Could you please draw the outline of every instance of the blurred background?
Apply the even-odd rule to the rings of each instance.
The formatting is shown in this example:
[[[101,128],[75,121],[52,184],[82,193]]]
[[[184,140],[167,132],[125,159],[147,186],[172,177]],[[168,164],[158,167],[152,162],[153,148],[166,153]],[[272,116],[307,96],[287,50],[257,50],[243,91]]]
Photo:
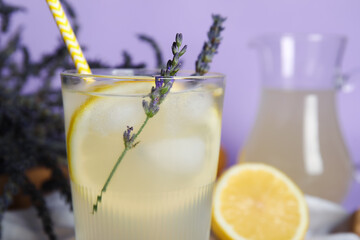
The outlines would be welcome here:
[[[343,71],[360,69],[360,30],[356,23],[360,22],[360,2],[356,0],[319,0],[315,1],[307,0],[274,0],[270,1],[236,0],[219,1],[207,0],[172,2],[161,0],[148,1],[144,0],[123,1],[113,0],[100,1],[90,0],[69,1],[74,7],[80,27],[78,37],[80,44],[86,46],[85,57],[93,59],[98,59],[109,65],[114,65],[120,61],[122,50],[127,50],[131,55],[135,63],[146,62],[148,67],[155,67],[155,59],[153,50],[138,40],[137,34],[144,33],[154,38],[159,44],[166,60],[172,54],[169,45],[176,32],[183,32],[185,43],[189,46],[183,69],[193,69],[196,58],[206,38],[206,33],[211,21],[211,14],[216,13],[227,17],[223,34],[224,39],[211,66],[211,71],[224,73],[227,77],[227,81],[223,121],[222,144],[228,155],[229,164],[234,163],[251,129],[256,115],[260,94],[260,72],[257,55],[250,45],[253,38],[263,33],[282,32],[323,33],[334,33],[344,35],[349,39],[343,63]],[[22,41],[28,46],[34,60],[41,58],[43,54],[50,52],[59,44],[60,36],[45,1],[12,0],[11,4],[24,6],[27,10],[13,18],[11,29],[23,25]],[[356,146],[360,141],[360,110],[357,105],[360,100],[360,74],[352,78],[354,89],[351,93],[339,93],[337,98],[340,124],[353,162],[360,165],[360,149]]]

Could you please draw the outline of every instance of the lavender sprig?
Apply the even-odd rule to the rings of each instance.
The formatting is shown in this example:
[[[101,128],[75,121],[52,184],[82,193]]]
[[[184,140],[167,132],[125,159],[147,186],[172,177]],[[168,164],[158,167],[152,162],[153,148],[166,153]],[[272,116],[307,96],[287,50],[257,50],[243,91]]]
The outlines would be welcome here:
[[[199,55],[197,60],[195,64],[196,73],[193,75],[197,76],[201,76],[205,74],[209,71],[210,68],[209,63],[212,62],[213,57],[216,53],[222,39],[222,37],[220,37],[221,31],[225,30],[224,29],[222,25],[226,18],[224,18],[219,15],[212,15],[213,21],[213,23],[208,33],[208,41],[204,43],[201,53]]]
[[[155,76],[155,87],[152,87],[151,91],[149,95],[150,101],[143,100],[143,107],[146,114],[149,118],[153,117],[159,110],[159,105],[162,103],[169,92],[172,86],[174,81],[171,77],[176,75],[179,70],[181,65],[179,62],[179,58],[185,53],[187,49],[186,45],[180,50],[182,43],[182,34],[176,34],[176,39],[172,46],[173,59],[168,61],[166,68],[161,69],[161,76]]]
[[[165,69],[161,69],[161,76],[155,76],[155,87],[152,87],[149,95],[150,101],[143,100],[143,108],[146,114],[146,118],[140,128],[136,133],[132,133],[134,128],[128,126],[123,135],[124,149],[120,156],[117,160],[108,177],[99,195],[97,196],[96,201],[93,205],[93,214],[97,212],[99,204],[101,203],[103,194],[106,190],[116,170],[124,157],[128,151],[140,143],[135,141],[140,134],[150,118],[154,117],[160,109],[160,104],[164,101],[170,90],[175,80],[171,77],[176,75],[180,68],[179,58],[186,52],[187,47],[186,45],[180,50],[182,43],[182,34],[178,33],[172,46],[173,59],[168,61]]]

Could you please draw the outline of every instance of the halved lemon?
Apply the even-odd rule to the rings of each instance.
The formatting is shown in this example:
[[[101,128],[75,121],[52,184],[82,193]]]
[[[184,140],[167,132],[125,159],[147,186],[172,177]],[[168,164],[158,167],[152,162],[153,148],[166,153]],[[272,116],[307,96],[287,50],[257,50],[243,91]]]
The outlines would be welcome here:
[[[222,240],[234,239],[235,240],[298,240],[303,239],[306,233],[309,221],[307,205],[302,192],[286,175],[275,168],[264,164],[256,163],[242,163],[231,168],[219,179],[214,194],[213,204],[212,227],[215,234]]]

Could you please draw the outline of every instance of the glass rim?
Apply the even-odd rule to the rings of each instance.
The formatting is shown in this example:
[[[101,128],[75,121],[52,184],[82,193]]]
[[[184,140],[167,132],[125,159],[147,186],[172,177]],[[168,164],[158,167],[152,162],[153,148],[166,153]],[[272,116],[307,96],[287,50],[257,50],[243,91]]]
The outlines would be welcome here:
[[[154,81],[154,77],[158,75],[147,76],[146,74],[142,75],[126,75],[96,74],[90,74],[78,73],[76,69],[69,69],[61,72],[61,76],[67,77],[88,78],[100,78],[111,79],[128,80]],[[189,70],[181,70],[177,73],[183,74],[187,73],[189,75],[183,76],[179,75],[171,77],[162,77],[163,79],[186,80],[194,80],[199,79],[197,80],[214,79],[224,79],[226,75],[216,72],[209,72],[204,75],[200,76],[192,76],[189,74],[195,73],[195,71]],[[160,69],[134,68],[94,68],[91,70],[100,71],[98,70],[115,71],[120,70],[147,71],[160,72]]]
[[[334,39],[333,40],[347,41],[347,36],[343,34],[333,33],[310,32],[284,32],[282,33],[278,32],[274,32],[272,33],[267,33],[255,36],[252,40],[267,39],[280,39],[284,37],[292,37],[300,39],[304,39],[315,42],[319,42],[321,41]]]

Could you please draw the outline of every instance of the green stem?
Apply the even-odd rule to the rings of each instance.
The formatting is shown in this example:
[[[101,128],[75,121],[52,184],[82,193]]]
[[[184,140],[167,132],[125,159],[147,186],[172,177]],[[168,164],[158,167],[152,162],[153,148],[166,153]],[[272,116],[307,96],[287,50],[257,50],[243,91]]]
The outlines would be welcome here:
[[[138,136],[142,131],[145,126],[150,118],[150,117],[147,116],[145,120],[140,128],[136,134],[134,140],[135,141]]]
[[[93,214],[98,211],[97,210],[98,206],[102,199],[102,194],[107,191],[106,190],[113,176],[122,160],[126,154],[128,150],[132,149],[130,148],[129,147],[124,149],[111,171],[104,185],[101,190],[100,195],[98,195],[96,199],[96,203],[93,206]],[[145,120],[138,131],[135,135],[134,140],[135,141],[136,139],[140,134],[150,118],[150,117],[147,116]]]

